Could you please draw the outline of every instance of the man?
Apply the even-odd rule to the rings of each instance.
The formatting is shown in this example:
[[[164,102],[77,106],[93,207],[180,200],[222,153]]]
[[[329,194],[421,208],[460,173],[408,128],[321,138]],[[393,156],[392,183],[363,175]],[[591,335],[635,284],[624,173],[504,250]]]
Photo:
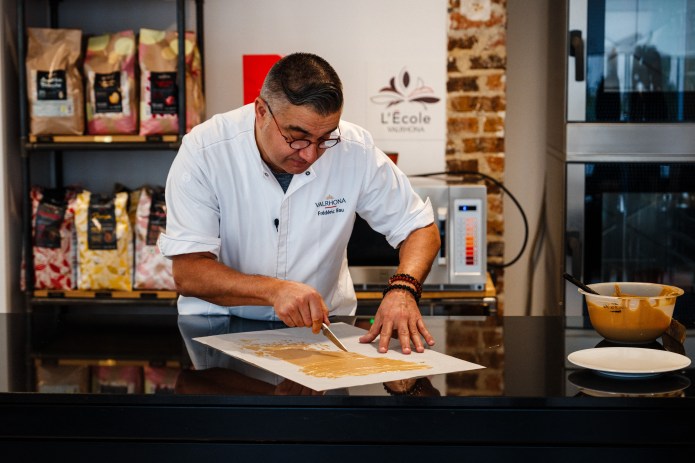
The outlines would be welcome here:
[[[170,170],[166,186],[167,226],[158,243],[163,254],[173,260],[173,274],[180,296],[178,304],[180,314],[230,314],[254,319],[281,320],[289,327],[311,327],[316,334],[329,315],[351,315],[356,309],[356,297],[347,266],[346,251],[356,212],[400,250],[398,274],[392,278],[375,317],[375,323],[359,342],[371,342],[379,336],[378,352],[386,352],[393,329],[397,331],[403,353],[424,350],[423,340],[431,346],[435,341],[424,324],[417,303],[422,285],[441,243],[429,200],[424,203],[412,189],[406,176],[379,150],[366,130],[340,119],[343,105],[342,83],[333,68],[322,58],[308,53],[295,53],[282,58],[271,68],[255,103],[213,117],[187,134]]]

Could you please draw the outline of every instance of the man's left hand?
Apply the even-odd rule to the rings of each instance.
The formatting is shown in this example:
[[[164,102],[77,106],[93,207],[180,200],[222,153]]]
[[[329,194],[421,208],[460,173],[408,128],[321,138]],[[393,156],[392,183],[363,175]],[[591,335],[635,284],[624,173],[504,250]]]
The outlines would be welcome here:
[[[424,352],[423,339],[430,346],[434,345],[434,339],[427,329],[416,301],[410,293],[405,290],[395,289],[388,292],[384,297],[375,316],[374,321],[368,333],[360,337],[359,341],[363,343],[370,343],[379,336],[378,352],[386,354],[393,331],[397,331],[397,337],[400,342],[403,355],[412,353],[411,342],[417,352]]]

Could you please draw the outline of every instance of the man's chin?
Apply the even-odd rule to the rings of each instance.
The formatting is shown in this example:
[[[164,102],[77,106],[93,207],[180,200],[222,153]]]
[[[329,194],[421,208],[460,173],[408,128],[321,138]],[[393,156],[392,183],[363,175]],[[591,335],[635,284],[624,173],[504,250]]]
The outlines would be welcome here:
[[[295,174],[301,174],[305,172],[310,166],[309,164],[305,164],[299,165],[292,163],[287,164],[282,166],[284,170],[286,173]]]

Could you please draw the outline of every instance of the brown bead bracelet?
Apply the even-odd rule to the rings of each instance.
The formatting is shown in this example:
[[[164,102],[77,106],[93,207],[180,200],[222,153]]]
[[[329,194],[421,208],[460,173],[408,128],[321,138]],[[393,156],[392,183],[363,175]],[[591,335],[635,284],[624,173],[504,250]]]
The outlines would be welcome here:
[[[420,296],[417,291],[413,288],[409,286],[400,284],[390,284],[383,290],[383,294],[384,296],[390,291],[396,289],[400,289],[408,291],[414,298],[416,302],[419,302],[420,298]]]
[[[398,391],[390,388],[387,383],[383,383],[383,387],[386,392],[391,395],[398,396],[413,396],[417,395],[423,391],[424,387],[421,381],[421,378],[417,378],[411,387],[407,389],[402,391]],[[401,379],[401,384],[403,381]]]
[[[416,278],[411,275],[403,273],[399,273],[392,275],[389,279],[388,284],[392,284],[398,281],[403,281],[412,284],[415,288],[419,295],[422,293],[422,285]]]

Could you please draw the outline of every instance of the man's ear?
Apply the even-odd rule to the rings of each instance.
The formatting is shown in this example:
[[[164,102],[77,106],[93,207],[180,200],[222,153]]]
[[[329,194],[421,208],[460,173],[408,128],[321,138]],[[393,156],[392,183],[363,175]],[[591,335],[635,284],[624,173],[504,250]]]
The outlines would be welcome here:
[[[259,97],[257,97],[254,102],[255,108],[255,113],[257,118],[260,119],[264,117],[266,115],[267,111],[267,107],[263,100]]]

